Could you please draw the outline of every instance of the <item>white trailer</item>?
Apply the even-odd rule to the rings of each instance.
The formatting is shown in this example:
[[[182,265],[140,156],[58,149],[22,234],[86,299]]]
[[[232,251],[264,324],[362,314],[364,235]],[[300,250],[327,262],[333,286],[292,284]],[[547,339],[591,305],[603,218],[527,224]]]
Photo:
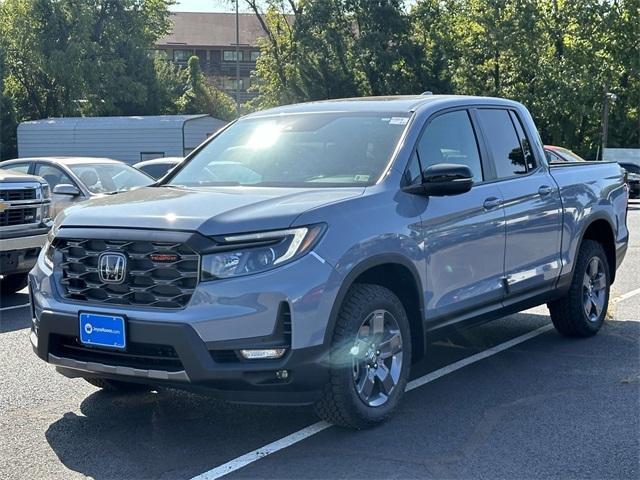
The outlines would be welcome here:
[[[191,115],[89,117],[52,118],[19,123],[17,132],[19,157],[77,156],[84,157],[105,157],[120,160],[130,164],[154,158],[185,156],[211,135],[224,126],[226,122],[205,114]]]

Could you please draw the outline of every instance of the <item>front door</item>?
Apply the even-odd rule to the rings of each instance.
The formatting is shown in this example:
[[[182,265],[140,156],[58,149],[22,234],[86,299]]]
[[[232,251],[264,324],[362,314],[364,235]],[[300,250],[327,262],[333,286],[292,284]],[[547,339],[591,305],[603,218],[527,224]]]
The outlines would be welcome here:
[[[423,247],[426,260],[426,291],[425,305],[427,321],[442,324],[482,307],[499,304],[504,295],[504,283],[505,225],[501,192],[495,183],[484,183],[485,176],[476,134],[468,110],[455,110],[440,114],[429,121],[418,143],[416,156],[422,169],[438,163],[455,163],[469,166],[474,175],[475,184],[469,192],[453,196],[425,198],[421,226]]]
[[[74,186],[78,186],[75,183],[63,170],[56,166],[43,163],[37,163],[34,174],[40,176],[49,184],[51,191],[51,217],[55,218],[59,212],[75,203],[84,199],[83,195],[76,196],[56,194],[52,192],[55,186],[61,184],[69,184]]]

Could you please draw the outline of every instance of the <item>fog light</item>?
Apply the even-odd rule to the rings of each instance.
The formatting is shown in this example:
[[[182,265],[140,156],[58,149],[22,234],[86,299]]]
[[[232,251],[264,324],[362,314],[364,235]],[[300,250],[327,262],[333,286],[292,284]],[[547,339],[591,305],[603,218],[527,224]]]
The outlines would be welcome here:
[[[265,349],[239,350],[242,357],[249,360],[270,359],[277,359],[282,357],[287,350],[284,348],[277,348],[273,349]]]

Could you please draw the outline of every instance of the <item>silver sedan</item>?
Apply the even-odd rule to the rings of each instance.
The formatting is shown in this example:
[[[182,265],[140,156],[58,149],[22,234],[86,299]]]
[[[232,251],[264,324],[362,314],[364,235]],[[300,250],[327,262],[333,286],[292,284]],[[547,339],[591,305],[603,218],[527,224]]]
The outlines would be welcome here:
[[[34,157],[9,160],[0,164],[1,168],[37,175],[45,179],[50,184],[52,195],[52,216],[72,205],[96,196],[117,193],[152,184],[156,181],[146,174],[120,161],[104,158],[82,157]]]

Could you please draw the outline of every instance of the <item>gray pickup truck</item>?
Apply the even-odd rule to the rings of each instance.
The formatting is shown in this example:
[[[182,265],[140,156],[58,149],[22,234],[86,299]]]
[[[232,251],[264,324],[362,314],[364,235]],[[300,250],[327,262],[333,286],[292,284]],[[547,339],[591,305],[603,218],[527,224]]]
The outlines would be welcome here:
[[[628,187],[617,163],[589,162],[549,167],[531,115],[521,104],[503,99],[456,96],[410,96],[342,100],[287,106],[248,115],[206,141],[159,184],[74,206],[59,216],[29,281],[35,312],[30,340],[37,355],[68,376],[82,377],[98,387],[125,391],[165,386],[204,391],[232,401],[275,404],[313,404],[320,417],[345,427],[362,428],[381,422],[392,413],[404,391],[412,363],[429,355],[429,340],[454,328],[493,319],[547,302],[553,323],[562,335],[573,337],[593,336],[603,324],[611,285],[626,251]]]
[[[2,294],[8,294],[16,292],[27,286],[28,273],[35,264],[39,253],[46,240],[46,235],[52,224],[49,213],[50,205],[50,197],[49,186],[42,178],[8,170],[0,169],[0,290]]]

